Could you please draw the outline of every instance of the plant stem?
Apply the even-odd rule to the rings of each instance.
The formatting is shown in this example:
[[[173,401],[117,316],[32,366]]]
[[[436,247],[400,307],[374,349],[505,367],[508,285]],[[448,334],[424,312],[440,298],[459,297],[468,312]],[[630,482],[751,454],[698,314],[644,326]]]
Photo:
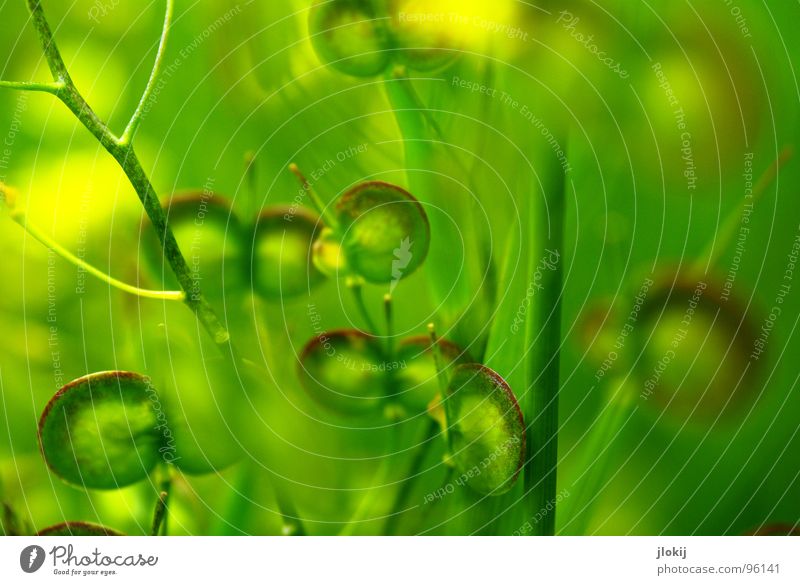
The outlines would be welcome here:
[[[151,531],[151,536],[157,536],[161,533],[165,536],[167,532],[168,512],[168,506],[171,487],[171,478],[168,476],[162,483],[160,492],[155,507]],[[169,470],[166,471],[169,475]]]
[[[10,213],[10,218],[34,238],[57,254],[77,267],[96,277],[102,281],[122,291],[144,298],[171,301],[185,301],[185,293],[181,291],[157,291],[144,289],[128,284],[116,279],[74,255],[47,235],[28,220],[24,212],[16,210]]]
[[[61,56],[39,0],[26,0],[49,67],[58,88],[55,94],[119,164],[134,188],[159,238],[165,257],[185,294],[184,301],[219,346],[229,345],[230,335],[203,294],[198,283],[194,280],[190,269],[176,241],[154,189],[135,152],[132,144],[116,137],[91,108],[73,83]],[[129,128],[135,130],[142,113],[138,108]],[[154,69],[158,69],[163,55],[163,47],[161,45]],[[171,15],[171,0],[167,12],[166,27]],[[143,101],[152,87],[148,84]],[[132,131],[128,138],[133,139]]]
[[[255,152],[250,151],[245,154],[245,174],[247,185],[246,203],[242,206],[245,212],[245,221],[250,222],[256,222],[260,207],[257,196],[258,190],[258,170]]]
[[[29,82],[7,81],[0,81],[0,88],[12,89],[24,91],[30,91],[50,93],[50,94],[57,95],[64,87],[62,83],[56,83],[52,82],[48,83]]]
[[[166,44],[171,24],[174,7],[174,0],[166,0],[165,16],[163,26],[155,60],[148,82],[135,111],[120,139],[121,144],[126,145],[131,143],[141,122],[145,107],[151,96],[154,90],[164,57]]]
[[[323,219],[326,225],[332,229],[338,228],[338,223],[332,211],[330,206],[326,206],[304,174],[300,170],[297,164],[291,163],[288,169],[296,176],[302,187]]]
[[[386,331],[386,340],[385,349],[388,361],[394,361],[395,346],[394,335],[393,303],[391,294],[388,293],[384,295],[384,312]]]
[[[445,371],[445,367],[444,360],[435,327],[434,323],[429,323],[428,328],[429,334],[431,341],[431,347],[437,373],[437,379],[441,394],[442,401],[445,406],[445,412],[447,409],[447,395],[448,383]]]
[[[617,377],[610,381],[610,394],[607,405],[600,414],[589,432],[588,438],[580,444],[584,454],[578,469],[582,470],[582,474],[577,481],[580,482],[575,491],[565,502],[562,515],[565,520],[561,528],[571,527],[569,532],[578,535],[584,535],[587,523],[591,517],[591,509],[598,491],[607,472],[611,445],[629,418],[632,410],[632,398],[634,394],[626,383],[627,377]]]
[[[437,421],[429,419],[422,442],[423,444],[416,450],[405,479],[402,483],[396,495],[394,504],[386,523],[383,534],[388,535],[394,535],[401,515],[407,506],[409,498],[411,495],[417,479],[422,475],[422,468],[434,444],[434,437],[440,433]]]
[[[365,303],[363,296],[363,286],[360,277],[349,277],[347,281],[347,285],[350,289],[352,293],[358,309],[365,323],[370,334],[378,338],[379,333],[374,321],[370,315]]]
[[[793,150],[791,146],[787,146],[781,152],[778,157],[763,173],[753,188],[750,196],[732,211],[727,216],[709,242],[706,249],[693,264],[693,268],[698,272],[705,272],[712,266],[727,249],[727,244],[732,240],[741,226],[743,213],[748,207],[752,208],[764,194],[767,188],[775,179],[783,166],[792,158]]]
[[[524,467],[525,508],[526,520],[541,519],[533,525],[532,535],[553,535],[555,531],[555,512],[543,515],[538,512],[555,505],[557,481],[558,441],[558,405],[560,385],[559,372],[560,367],[562,274],[563,261],[559,261],[553,268],[541,272],[540,290],[531,301],[531,317],[528,322],[529,339],[536,339],[531,351],[529,375],[531,397],[526,401],[529,407],[525,413],[530,459]],[[563,239],[565,174],[560,167],[545,178],[540,190],[534,190],[531,196],[531,228],[533,236],[533,249],[529,261],[533,263],[555,250],[563,257]]]

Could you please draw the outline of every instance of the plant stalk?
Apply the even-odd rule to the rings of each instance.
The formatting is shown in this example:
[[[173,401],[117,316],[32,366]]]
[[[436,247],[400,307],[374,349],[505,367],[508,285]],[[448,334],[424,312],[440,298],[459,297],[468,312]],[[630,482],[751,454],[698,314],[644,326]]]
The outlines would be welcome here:
[[[560,384],[561,306],[563,283],[563,260],[550,269],[541,272],[540,290],[531,301],[531,317],[528,322],[529,332],[528,338],[535,340],[530,352],[529,375],[531,396],[526,402],[529,407],[524,414],[528,426],[527,435],[530,457],[524,469],[525,508],[526,520],[534,521],[532,535],[553,535],[555,531],[555,510],[547,515],[539,513],[550,505],[555,506],[557,486],[558,439],[559,411],[558,407]],[[563,257],[563,240],[566,174],[560,167],[544,178],[539,189],[534,189],[531,198],[531,223],[533,246],[530,262],[534,263],[554,250]]]

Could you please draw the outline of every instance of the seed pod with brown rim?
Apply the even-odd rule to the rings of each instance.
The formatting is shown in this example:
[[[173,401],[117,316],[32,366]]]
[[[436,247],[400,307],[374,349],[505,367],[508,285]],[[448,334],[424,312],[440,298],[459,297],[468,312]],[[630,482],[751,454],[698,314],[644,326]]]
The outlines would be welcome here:
[[[430,225],[423,207],[411,194],[397,186],[382,182],[371,181],[359,184],[345,193],[338,201],[335,208],[338,234],[341,239],[343,251],[349,270],[369,282],[377,284],[396,282],[410,275],[425,261],[430,245]]]

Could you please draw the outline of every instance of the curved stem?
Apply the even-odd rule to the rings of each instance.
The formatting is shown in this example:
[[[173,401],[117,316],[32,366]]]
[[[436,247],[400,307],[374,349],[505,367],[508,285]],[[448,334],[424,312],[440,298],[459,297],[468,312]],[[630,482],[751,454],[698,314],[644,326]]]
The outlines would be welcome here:
[[[184,291],[159,291],[143,289],[123,282],[114,278],[73,254],[47,235],[40,229],[29,221],[24,213],[20,211],[11,211],[10,218],[34,238],[58,255],[71,263],[102,281],[122,291],[144,298],[171,301],[185,301],[185,295]]]
[[[700,255],[693,265],[694,269],[699,272],[707,269],[716,262],[726,250],[727,245],[735,236],[742,226],[742,218],[746,210],[752,210],[757,202],[764,194],[767,188],[775,179],[783,166],[792,158],[793,150],[791,146],[787,146],[781,152],[776,160],[762,174],[750,193],[740,205],[730,212],[716,233],[711,239],[704,253]]]
[[[338,228],[338,222],[332,212],[330,206],[326,206],[316,191],[306,177],[295,163],[289,164],[289,170],[296,176],[302,187],[323,219],[326,225],[332,229]]]
[[[359,311],[365,323],[370,334],[376,337],[379,335],[378,330],[366,306],[363,296],[363,288],[361,280],[359,277],[350,277],[347,282],[347,286],[351,291]]]
[[[120,139],[120,143],[124,145],[131,144],[141,122],[145,107],[153,92],[160,73],[173,14],[174,10],[174,0],[166,0],[166,5],[165,16],[158,49],[154,63],[148,82],[135,111],[131,118]]]

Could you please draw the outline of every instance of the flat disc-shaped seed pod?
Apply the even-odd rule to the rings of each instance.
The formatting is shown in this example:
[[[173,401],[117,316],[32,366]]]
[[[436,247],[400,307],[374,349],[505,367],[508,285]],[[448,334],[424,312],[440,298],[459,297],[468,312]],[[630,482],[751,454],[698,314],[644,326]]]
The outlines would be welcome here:
[[[369,77],[378,75],[389,67],[392,56],[388,31],[378,16],[371,0],[318,0],[311,8],[309,14],[309,32],[312,43],[321,61],[348,75],[359,77]]]
[[[454,371],[448,387],[448,396],[445,401],[450,446],[457,471],[471,488],[479,493],[489,495],[499,495],[510,490],[524,464],[525,438],[525,426],[522,413],[510,387],[496,372],[480,364],[466,364],[457,367]]]
[[[308,212],[278,207],[265,210],[260,214],[253,234],[251,267],[254,291],[270,300],[295,297],[307,292],[325,278],[312,261],[312,249],[316,233],[321,226],[319,218]]]
[[[101,372],[79,378],[62,387],[46,406],[39,423],[39,440],[42,453],[50,469],[67,482],[91,489],[115,489],[135,483],[147,477],[160,460],[159,449],[162,439],[159,420],[153,405],[154,390],[146,377],[130,372]]]
[[[458,25],[458,14],[451,10],[458,5],[448,2],[447,10],[437,9],[435,1],[432,5],[431,0],[390,0],[391,33],[398,59],[406,64],[410,69],[423,72],[431,72],[441,70],[452,64],[458,59],[461,44],[457,37]]]
[[[230,200],[222,195],[208,191],[175,194],[164,203],[163,207],[180,249],[188,264],[193,281],[202,292],[212,300],[219,301],[228,292],[244,290],[245,272],[243,265],[244,241],[242,224],[232,208]],[[149,243],[144,249],[154,277],[160,282],[163,273],[165,286],[176,289],[177,281],[166,259],[156,237],[148,235]]]
[[[637,373],[641,381],[641,396],[646,403],[664,410],[670,418],[680,422],[687,420],[714,422],[719,416],[723,420],[736,412],[747,411],[757,395],[758,385],[754,382],[758,375],[757,363],[749,359],[758,338],[750,317],[740,309],[733,298],[723,299],[721,291],[711,283],[704,281],[693,281],[682,278],[673,284],[671,277],[652,291],[643,306],[634,336]]]
[[[395,371],[394,384],[394,393],[401,403],[409,408],[414,412],[424,412],[439,392],[439,383],[435,361],[432,350],[430,336],[419,336],[403,340],[398,346],[396,360],[398,366]],[[455,366],[464,363],[468,363],[472,360],[455,344],[440,338],[438,342],[443,357],[446,374],[449,376]]]
[[[331,410],[346,415],[373,413],[382,406],[387,394],[386,368],[382,349],[377,339],[357,330],[342,330],[322,334],[310,341],[301,353],[299,368],[299,375],[302,386],[314,401]]]
[[[43,529],[37,533],[37,536],[124,536],[124,534],[113,529],[100,525],[92,523],[80,521],[72,521],[51,526]]]
[[[421,204],[411,194],[396,186],[381,182],[368,182],[358,185],[344,194],[337,203],[336,210],[345,253],[350,270],[372,283],[382,283],[397,282],[413,273],[426,259],[430,243],[430,228],[427,216]]]

